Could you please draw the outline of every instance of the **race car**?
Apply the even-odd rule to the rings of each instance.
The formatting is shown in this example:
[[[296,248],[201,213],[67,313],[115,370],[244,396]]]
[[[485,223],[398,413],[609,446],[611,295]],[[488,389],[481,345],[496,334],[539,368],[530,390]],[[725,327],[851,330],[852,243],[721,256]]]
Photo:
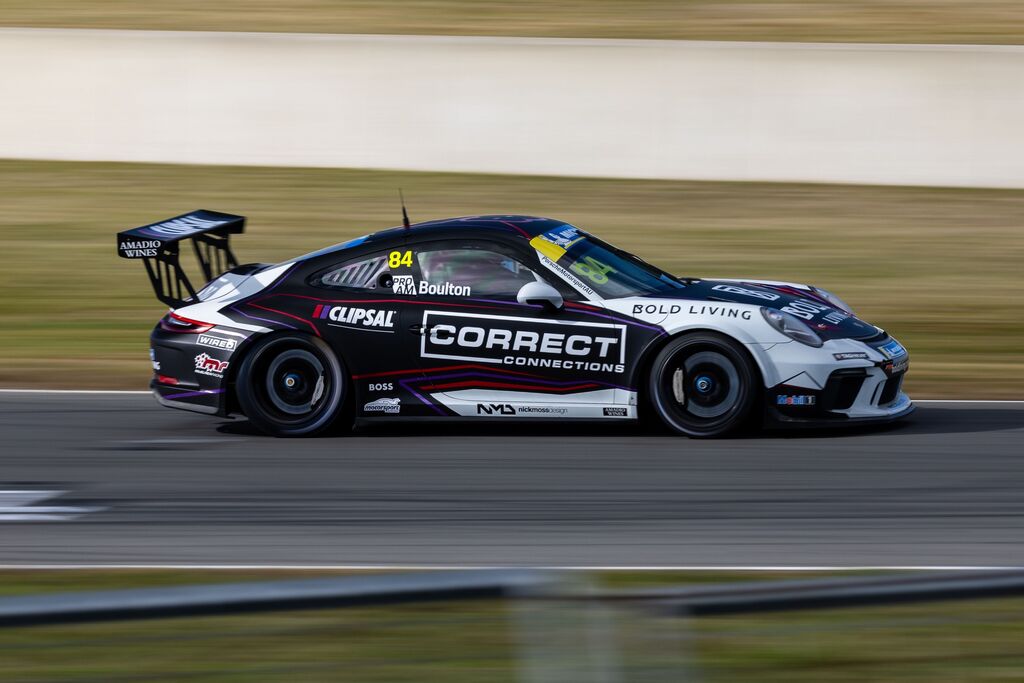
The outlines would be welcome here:
[[[857,318],[849,306],[830,292],[803,284],[749,279],[710,279],[674,276],[568,223],[547,218],[511,215],[472,216],[401,225],[275,264],[238,264],[228,240],[245,229],[243,216],[200,210],[117,234],[119,256],[143,261],[157,297],[171,308],[151,333],[152,390],[162,405],[221,416],[242,414],[259,429],[274,436],[309,436],[339,425],[423,419],[625,421],[654,415],[674,432],[692,437],[722,437],[746,426],[843,425],[891,421],[909,415],[914,405],[901,388],[910,361],[907,350],[885,331]],[[191,242],[206,284],[196,291],[179,260],[179,246]]]

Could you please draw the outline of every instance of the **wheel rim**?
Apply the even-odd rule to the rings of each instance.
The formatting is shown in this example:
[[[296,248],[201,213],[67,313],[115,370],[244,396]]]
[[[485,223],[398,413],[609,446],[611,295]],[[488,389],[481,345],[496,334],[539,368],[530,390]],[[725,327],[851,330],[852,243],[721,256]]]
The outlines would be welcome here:
[[[666,395],[671,398],[671,409],[688,424],[701,424],[714,422],[728,415],[740,405],[742,400],[742,380],[734,362],[726,356],[716,351],[700,351],[686,355],[681,354],[671,360],[666,369],[665,377],[667,381]]]
[[[263,371],[262,402],[271,411],[290,421],[303,420],[315,414],[325,404],[324,397],[329,395],[331,387],[330,377],[321,358],[310,350],[298,348],[291,348],[272,356],[267,362]]]

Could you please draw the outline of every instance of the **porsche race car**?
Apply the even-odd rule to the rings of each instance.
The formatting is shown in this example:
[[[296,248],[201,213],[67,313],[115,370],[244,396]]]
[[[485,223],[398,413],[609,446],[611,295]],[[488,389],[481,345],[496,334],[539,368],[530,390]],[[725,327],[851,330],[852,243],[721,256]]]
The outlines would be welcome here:
[[[262,431],[279,437],[321,434],[333,425],[416,419],[515,420],[631,420],[654,415],[675,432],[693,437],[719,437],[747,425],[847,425],[896,420],[914,410],[901,385],[909,364],[907,350],[885,331],[857,318],[847,304],[827,291],[803,284],[749,279],[710,279],[674,276],[574,226],[547,218],[501,215],[452,218],[387,229],[276,264],[238,264],[228,241],[244,229],[245,217],[200,210],[117,234],[119,256],[143,261],[157,297],[171,308],[151,333],[152,390],[162,405],[219,416],[242,414]],[[195,290],[180,262],[179,247],[191,242],[206,284]]]

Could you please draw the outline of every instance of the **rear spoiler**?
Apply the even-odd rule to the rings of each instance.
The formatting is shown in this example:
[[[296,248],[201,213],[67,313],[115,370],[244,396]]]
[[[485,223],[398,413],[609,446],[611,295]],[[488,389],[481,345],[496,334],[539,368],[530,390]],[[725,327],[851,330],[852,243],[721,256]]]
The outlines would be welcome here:
[[[157,298],[172,308],[176,308],[196,299],[196,291],[179,262],[179,243],[184,240],[190,240],[206,283],[239,264],[229,246],[230,235],[243,233],[246,218],[241,216],[205,210],[197,210],[163,221],[117,233],[118,253],[124,259],[142,259]]]

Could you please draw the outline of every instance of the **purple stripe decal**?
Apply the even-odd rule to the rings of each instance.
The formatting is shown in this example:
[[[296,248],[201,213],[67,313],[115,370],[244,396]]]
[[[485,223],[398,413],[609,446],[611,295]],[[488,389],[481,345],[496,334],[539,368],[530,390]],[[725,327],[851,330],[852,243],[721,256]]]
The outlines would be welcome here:
[[[626,319],[600,313],[580,309],[572,308],[570,311],[612,320],[621,324],[630,325],[639,327],[655,331],[662,335],[667,334],[663,328],[655,326],[643,324],[630,319]]]
[[[599,317],[603,317],[622,325],[630,325],[647,330],[652,330],[660,334],[668,334],[664,329],[651,325],[645,325],[642,323],[637,323],[633,318],[625,317],[616,317],[613,315],[608,315],[584,308],[577,308],[570,306],[566,306],[567,310],[572,313],[581,313],[585,315],[593,315]],[[524,308],[543,308],[543,306],[526,303],[520,303],[516,301],[500,301],[496,299],[465,299],[468,301],[478,301],[481,303],[497,303],[506,306],[521,306]]]
[[[222,393],[226,390],[222,389],[218,389],[216,390],[203,390],[184,393],[168,395],[161,397],[169,400],[173,399],[185,398],[208,395],[214,395]]]
[[[479,298],[471,298],[466,300],[485,303],[491,303],[510,306],[517,306],[526,308],[537,309],[544,308],[540,305],[522,304],[516,302],[504,301]]]
[[[245,317],[255,320],[284,326],[294,330],[298,329],[297,327],[285,322],[268,319],[255,316],[246,313],[238,309],[237,306],[230,306],[229,309]]]
[[[527,384],[538,384],[554,386],[566,386],[578,384],[595,384],[610,388],[619,389],[632,392],[634,389],[597,380],[584,379],[560,381],[528,378],[482,372],[466,372],[464,373],[453,373],[441,375],[429,375],[425,377],[406,381],[431,381],[467,377],[479,377],[500,379],[510,383],[520,382]]]
[[[431,401],[411,387],[408,383],[411,380],[399,380],[399,385],[406,389],[420,400],[423,404],[428,406],[441,416],[447,416],[447,414]]]
[[[267,289],[263,291],[264,294],[269,292],[276,288],[280,284],[284,281],[284,280],[299,264],[295,263],[274,281],[274,283]]]

